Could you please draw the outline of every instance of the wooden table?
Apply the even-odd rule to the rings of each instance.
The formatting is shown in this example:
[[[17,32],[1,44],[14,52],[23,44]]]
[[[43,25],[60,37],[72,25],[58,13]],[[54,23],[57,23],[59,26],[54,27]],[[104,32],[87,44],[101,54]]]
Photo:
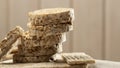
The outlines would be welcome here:
[[[13,60],[7,60],[9,61],[1,62],[0,63],[0,68],[85,68],[88,66],[86,64],[82,65],[71,65],[73,66],[66,64],[68,63],[58,63],[50,62],[36,63],[16,63],[16,64],[11,61]]]

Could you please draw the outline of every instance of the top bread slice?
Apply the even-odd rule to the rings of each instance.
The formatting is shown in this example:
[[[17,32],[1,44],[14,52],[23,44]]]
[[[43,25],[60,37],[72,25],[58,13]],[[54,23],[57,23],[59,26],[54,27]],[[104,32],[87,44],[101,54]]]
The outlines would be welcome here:
[[[29,22],[33,23],[31,24],[34,25],[38,25],[36,26],[42,25],[57,24],[62,23],[67,24],[71,24],[71,26],[74,19],[74,10],[71,8],[51,8],[49,9],[44,9],[38,10],[31,12],[28,13],[29,18]]]

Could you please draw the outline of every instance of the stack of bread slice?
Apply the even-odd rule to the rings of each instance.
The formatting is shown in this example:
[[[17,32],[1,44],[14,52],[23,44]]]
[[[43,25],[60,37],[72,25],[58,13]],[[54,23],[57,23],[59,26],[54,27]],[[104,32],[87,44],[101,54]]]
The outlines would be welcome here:
[[[74,10],[70,8],[55,8],[51,9],[44,9],[31,12],[29,12],[29,21],[27,25],[29,29],[29,30],[22,35],[21,39],[21,43],[22,44],[18,45],[18,53],[14,54],[13,59],[13,61],[17,63],[22,62],[45,62],[49,61],[50,57],[55,54],[58,53],[62,52],[62,43],[66,41],[66,32],[68,32],[72,30],[73,28],[74,12]]]
[[[9,32],[8,33],[6,37],[0,42],[0,60],[4,60],[7,58],[5,58],[7,54],[11,54],[10,55],[6,57],[11,58],[12,55],[13,62],[16,63],[23,63],[46,62],[50,61],[59,62],[65,62],[70,65],[72,66],[77,65],[78,67],[76,68],[86,68],[87,64],[90,64],[95,63],[95,60],[90,56],[84,53],[61,53],[62,51],[62,45],[66,40],[66,33],[72,30],[73,29],[74,11],[72,8],[54,8],[50,9],[44,9],[38,10],[31,12],[29,12],[29,20],[27,24],[29,30],[28,31],[24,31],[20,26],[18,26]],[[72,67],[71,67],[69,68],[74,68]]]

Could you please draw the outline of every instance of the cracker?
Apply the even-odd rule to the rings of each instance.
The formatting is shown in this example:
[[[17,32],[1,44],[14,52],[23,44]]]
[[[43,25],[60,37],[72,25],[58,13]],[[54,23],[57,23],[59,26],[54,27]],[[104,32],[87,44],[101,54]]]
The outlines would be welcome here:
[[[95,63],[95,60],[90,56],[84,53],[62,53],[62,55],[66,62],[71,65],[78,64],[88,64]]]

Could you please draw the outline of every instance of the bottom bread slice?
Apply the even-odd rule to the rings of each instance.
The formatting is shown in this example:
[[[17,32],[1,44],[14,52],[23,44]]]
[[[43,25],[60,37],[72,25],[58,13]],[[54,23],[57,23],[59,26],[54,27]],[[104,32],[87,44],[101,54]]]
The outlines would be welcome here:
[[[16,63],[31,63],[44,62],[48,62],[51,56],[52,55],[46,55],[34,56],[30,57],[32,56],[26,57],[18,54],[14,54],[13,57],[13,62]]]
[[[51,47],[46,48],[39,46],[32,47],[30,48],[26,48],[22,46],[24,45],[18,45],[18,52],[20,55],[29,56],[33,56],[46,55],[53,55],[53,54],[62,52],[62,45],[55,45]]]

